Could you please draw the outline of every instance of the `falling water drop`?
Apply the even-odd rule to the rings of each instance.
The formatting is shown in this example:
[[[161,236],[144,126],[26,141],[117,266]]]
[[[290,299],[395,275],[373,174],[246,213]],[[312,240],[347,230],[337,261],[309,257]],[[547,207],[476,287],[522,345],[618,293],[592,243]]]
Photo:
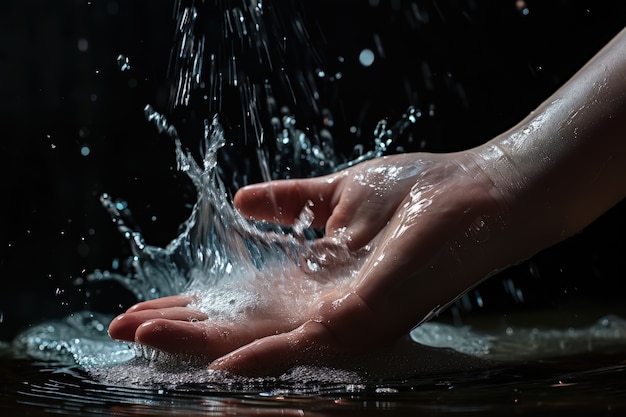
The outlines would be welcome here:
[[[130,70],[131,68],[129,58],[124,55],[120,54],[117,58],[117,64],[119,69],[124,72]]]
[[[370,66],[374,63],[375,57],[374,53],[372,50],[368,49],[364,49],[360,52],[359,57],[359,63],[365,67],[369,67]]]

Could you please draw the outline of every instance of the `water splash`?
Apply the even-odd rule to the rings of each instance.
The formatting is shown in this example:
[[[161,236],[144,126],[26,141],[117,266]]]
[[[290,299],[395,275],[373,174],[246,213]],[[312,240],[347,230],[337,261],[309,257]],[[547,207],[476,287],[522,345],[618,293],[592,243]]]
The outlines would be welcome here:
[[[289,11],[264,6],[261,1],[187,5],[177,0],[174,10],[176,25],[175,45],[171,53],[170,72],[174,81],[170,96],[170,110],[190,105],[196,91],[204,92],[206,108],[210,115],[222,115],[226,89],[235,90],[241,104],[243,142],[254,144],[263,180],[324,175],[385,153],[396,136],[415,120],[416,111],[410,108],[405,118],[388,128],[388,121],[381,121],[375,131],[373,150],[356,149],[351,161],[336,152],[331,129],[335,122],[331,110],[323,106],[318,83],[329,83],[339,78],[312,76],[321,72],[305,70],[325,66],[313,47],[309,55],[295,54],[290,40],[294,39],[297,45],[311,45],[311,38],[298,5],[288,5]],[[293,275],[305,276],[304,284],[319,289],[330,284],[336,285],[358,271],[361,255],[349,252],[341,241],[328,240],[322,247],[310,244],[323,232],[310,228],[313,212],[306,205],[297,223],[290,228],[247,220],[234,209],[230,192],[221,175],[234,159],[224,149],[226,134],[216,116],[205,120],[200,155],[196,158],[184,148],[175,126],[148,104],[143,113],[161,134],[169,136],[174,144],[178,169],[186,174],[197,190],[197,199],[179,234],[164,249],[146,243],[142,234],[129,225],[130,209],[106,193],[101,196],[101,202],[131,247],[132,255],[127,261],[128,270],[117,272],[95,270],[88,280],[115,280],[131,291],[139,301],[188,292],[202,295],[195,306],[217,317],[245,319],[247,309],[256,303],[269,302],[272,293]],[[41,344],[41,335],[25,334],[18,342],[34,355],[43,352],[69,353],[81,364],[89,363],[83,356],[84,348],[77,349],[63,339],[52,341],[52,334],[65,338],[66,334],[57,330],[67,328],[68,323],[61,322],[53,324],[47,342]],[[250,175],[233,162],[231,188],[245,185]],[[315,116],[301,125],[289,108],[304,109]],[[130,70],[130,58],[119,54],[116,61],[121,71]],[[206,34],[198,29],[201,19],[215,19]],[[112,351],[129,349],[126,345],[108,341]],[[136,349],[132,356],[153,357],[144,349]],[[318,119],[322,129],[307,124]],[[197,7],[202,7],[206,14],[202,15]],[[97,339],[97,344],[105,343],[104,339]],[[218,164],[218,152],[223,159]],[[263,278],[272,275],[272,281]]]
[[[487,332],[476,330],[469,326],[452,326],[437,322],[425,323],[409,332],[412,340],[423,345],[444,348],[450,348],[465,354],[504,362],[545,359],[572,356],[595,352],[607,354],[622,352],[626,343],[626,320],[616,315],[606,315],[587,327],[549,328],[540,329],[535,327],[509,326],[503,329]]]
[[[111,318],[107,315],[88,311],[83,311],[71,314],[65,318],[47,321],[33,326],[18,335],[13,342],[13,352],[19,356],[25,356],[43,361],[54,362],[70,367],[77,365],[87,369],[96,367],[109,366],[127,362],[134,358],[135,354],[126,344],[111,341],[106,331]]]

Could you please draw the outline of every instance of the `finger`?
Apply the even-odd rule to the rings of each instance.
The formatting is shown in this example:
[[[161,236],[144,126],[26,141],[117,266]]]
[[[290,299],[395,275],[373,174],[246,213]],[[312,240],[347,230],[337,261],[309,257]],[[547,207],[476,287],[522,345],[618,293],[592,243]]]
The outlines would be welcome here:
[[[191,322],[162,319],[154,319],[141,324],[137,329],[135,335],[135,342],[167,352],[197,355],[201,355],[212,359],[221,356],[257,339],[271,333],[270,329],[275,327],[273,322],[256,322],[252,325],[243,328],[239,325],[235,331],[232,324],[225,324],[206,321]]]
[[[314,321],[308,321],[291,332],[270,336],[257,340],[238,349],[216,360],[209,365],[209,369],[229,372],[241,375],[258,376],[256,375],[279,374],[301,363],[314,363],[327,356],[331,356],[335,349],[336,344],[333,336],[324,324]]]
[[[175,295],[177,296],[170,296],[142,302],[136,304],[129,308],[126,312],[129,313],[138,311],[143,310],[151,310],[174,307],[184,307],[193,301],[193,297],[189,296]]]
[[[254,219],[287,225],[294,224],[302,210],[310,200],[313,204],[312,209],[314,216],[312,227],[323,227],[332,210],[334,203],[334,195],[337,181],[328,176],[310,179],[302,179],[282,180],[248,186],[241,189],[235,194],[234,203],[241,213]]]
[[[216,326],[211,326],[205,322],[187,322],[162,319],[155,319],[142,323],[137,329],[135,335],[135,342],[152,347],[165,352],[205,356],[213,358],[237,348],[243,343],[227,336],[229,332],[225,329],[221,329]]]
[[[299,364],[309,364],[324,363],[341,353],[354,352],[376,346],[388,336],[385,332],[384,324],[357,293],[351,293],[339,297],[332,295],[318,304],[313,320],[309,320],[295,329],[259,339],[213,362],[208,368],[245,375],[279,374]]]
[[[205,320],[209,317],[202,312],[184,307],[170,307],[157,309],[141,310],[122,314],[113,319],[108,330],[110,337],[117,340],[135,341],[136,337],[136,330],[145,322],[156,319],[163,319],[183,321],[190,321]]]

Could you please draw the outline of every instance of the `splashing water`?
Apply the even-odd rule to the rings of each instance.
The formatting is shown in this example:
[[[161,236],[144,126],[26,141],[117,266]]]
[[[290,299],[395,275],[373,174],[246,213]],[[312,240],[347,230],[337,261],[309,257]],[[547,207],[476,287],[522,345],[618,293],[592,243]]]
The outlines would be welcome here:
[[[262,1],[234,2],[216,14],[215,30],[199,34],[197,22],[201,17],[196,7],[186,7],[178,0],[175,5],[176,35],[170,67],[174,81],[170,94],[171,109],[192,104],[195,91],[203,90],[208,114],[223,116],[225,89],[234,89],[239,97],[243,140],[254,144],[263,180],[328,174],[389,152],[397,138],[421,117],[419,109],[410,107],[397,122],[380,121],[374,131],[372,149],[356,148],[350,159],[336,153],[331,129],[333,121],[332,113],[324,104],[318,83],[330,83],[323,70],[302,71],[325,66],[314,47],[306,54],[294,54],[286,39],[294,39],[299,46],[311,46],[310,33],[297,6],[288,5],[289,19],[281,19],[281,11],[264,5]],[[338,286],[357,272],[364,254],[349,252],[340,238],[325,240],[323,247],[311,243],[323,233],[310,228],[313,219],[310,207],[304,207],[297,223],[290,228],[245,219],[234,207],[229,190],[220,174],[226,167],[218,162],[218,154],[225,151],[226,135],[216,116],[205,120],[199,162],[183,147],[177,131],[164,116],[149,105],[144,109],[147,120],[173,140],[178,168],[186,174],[196,189],[197,199],[179,234],[164,248],[148,245],[140,233],[129,227],[124,220],[126,207],[120,207],[108,193],[101,196],[101,202],[131,247],[130,271],[127,275],[97,270],[88,277],[92,280],[116,280],[133,292],[139,301],[183,293],[196,295],[195,307],[218,319],[245,320],[254,308],[267,305],[276,292],[294,290],[292,276],[303,277],[297,284],[308,286],[307,291],[320,292],[329,285]],[[31,327],[16,338],[14,346],[28,356],[44,360],[68,361],[97,372],[135,359],[134,382],[145,383],[151,378],[169,380],[172,372],[146,374],[145,360],[177,365],[188,373],[179,373],[181,383],[205,380],[208,375],[190,372],[192,359],[163,354],[150,349],[109,340],[106,330],[110,317],[83,310],[63,319]],[[563,338],[562,332],[544,333],[544,340],[530,332],[512,341],[504,335],[484,335],[427,322],[411,333],[412,338],[420,344],[453,349],[465,355],[483,357],[496,351],[497,359],[512,359],[529,337],[541,347]],[[618,340],[626,335],[623,319],[611,317],[594,326],[570,334],[573,340]],[[298,126],[297,119],[290,109],[303,109],[319,120],[322,128]],[[233,186],[246,185],[248,174],[233,163]],[[120,55],[117,60],[121,72],[130,69],[130,58]],[[128,366],[116,378],[128,376]],[[340,379],[352,379],[352,375],[338,374]],[[213,51],[206,49],[214,43],[220,45]],[[214,7],[224,7],[223,2],[215,2]],[[295,58],[296,71],[289,69]],[[233,160],[225,157],[226,165]]]
[[[180,235],[164,249],[146,245],[141,234],[127,227],[115,202],[106,194],[100,199],[128,240],[133,252],[131,276],[96,271],[90,279],[114,279],[125,285],[141,300],[182,293],[193,286],[214,287],[227,275],[229,281],[242,285],[245,279],[285,268],[287,264],[308,274],[316,273],[315,281],[321,281],[323,274],[330,275],[324,267],[346,265],[354,254],[348,254],[339,241],[332,247],[324,246],[324,253],[313,252],[309,242],[322,234],[310,228],[309,208],[304,207],[299,223],[290,228],[252,222],[243,218],[234,208],[226,186],[218,174],[228,168],[234,172],[232,186],[245,185],[248,175],[224,149],[227,137],[216,116],[223,112],[224,88],[234,88],[241,104],[244,142],[254,142],[262,180],[322,175],[337,171],[388,152],[394,140],[419,119],[421,112],[412,106],[395,124],[381,119],[373,133],[372,149],[366,151],[360,146],[353,153],[354,159],[348,160],[335,151],[333,138],[328,127],[333,125],[332,112],[323,106],[318,86],[302,69],[322,66],[320,55],[311,47],[311,56],[294,58],[284,39],[295,38],[297,46],[312,46],[301,9],[290,4],[285,11],[265,6],[261,1],[235,2],[216,11],[218,5],[205,5],[205,15],[201,16],[197,8],[178,1],[175,6],[176,34],[170,67],[174,80],[170,96],[172,107],[188,106],[195,90],[206,90],[204,103],[214,115],[211,121],[205,120],[200,165],[182,147],[176,128],[148,104],[144,115],[160,132],[168,135],[175,143],[178,168],[187,174],[197,191],[197,201]],[[288,111],[291,105],[317,113],[324,127],[318,134],[315,127],[299,127],[296,116]],[[215,31],[199,32],[198,23],[202,17],[214,23]],[[273,140],[265,144],[267,127],[272,132]],[[279,97],[286,89],[285,105],[278,105]],[[268,78],[254,78],[255,74],[266,74]],[[296,71],[288,66],[295,59]],[[282,19],[282,13],[288,13],[290,20]],[[218,165],[218,150],[224,157]],[[203,63],[209,63],[208,74]],[[255,140],[248,141],[248,136],[254,136]],[[220,36],[216,43],[212,36]]]
[[[305,206],[297,224],[290,228],[250,221],[239,214],[217,172],[217,153],[224,144],[224,134],[216,118],[205,123],[204,156],[200,165],[183,149],[175,128],[160,114],[147,105],[145,112],[147,119],[174,139],[178,168],[189,176],[197,190],[197,201],[180,234],[165,248],[147,245],[140,233],[126,226],[119,208],[108,195],[102,195],[102,203],[130,244],[133,252],[132,262],[134,273],[127,276],[110,273],[94,273],[90,279],[115,279],[133,291],[140,300],[183,293],[200,295],[193,306],[217,318],[245,320],[250,310],[265,303],[296,272],[306,276],[305,284],[320,290],[326,285],[339,285],[358,270],[363,253],[350,253],[338,239],[321,248],[310,243],[318,234],[309,228],[312,220],[310,209]],[[14,346],[29,357],[71,365],[78,364],[93,376],[108,383],[175,386],[190,383],[254,383],[254,380],[208,372],[201,358],[169,354],[142,346],[116,342],[109,339],[106,330],[111,317],[83,310],[64,319],[47,322],[32,327],[15,339]],[[490,366],[496,361],[511,361],[583,353],[590,350],[621,347],[626,339],[626,321],[616,316],[607,316],[586,328],[540,331],[536,329],[508,328],[505,332],[482,333],[467,327],[456,327],[434,322],[423,324],[409,334],[418,350],[420,346],[440,348],[439,364],[428,363],[430,372],[440,365],[442,372],[459,363],[450,360],[450,352],[456,352],[461,363],[476,365],[475,359],[485,360],[484,366]],[[323,381],[351,384],[361,380],[362,375],[353,371],[323,368],[313,369],[300,367],[289,371],[275,381],[302,381],[303,372],[314,384]]]
[[[323,245],[310,244],[323,233],[310,228],[313,219],[310,207],[304,207],[297,223],[290,228],[244,219],[234,207],[227,187],[220,176],[226,167],[218,163],[218,152],[223,152],[227,137],[216,116],[223,113],[225,89],[235,89],[241,103],[244,142],[255,142],[262,180],[327,174],[385,153],[396,136],[416,121],[417,110],[410,108],[405,116],[390,127],[385,119],[376,127],[372,151],[355,150],[353,160],[347,160],[335,152],[330,128],[333,124],[332,112],[322,106],[316,81],[329,82],[323,77],[312,78],[303,70],[290,71],[286,63],[296,57],[283,41],[291,37],[304,46],[311,43],[300,11],[294,9],[287,26],[273,24],[281,20],[280,11],[274,8],[265,9],[261,2],[235,2],[212,16],[223,16],[216,24],[217,32],[198,33],[197,23],[200,15],[196,8],[177,1],[175,7],[176,33],[170,68],[174,82],[170,94],[171,109],[190,105],[194,91],[205,89],[205,105],[214,118],[205,120],[199,162],[183,147],[177,131],[164,115],[148,104],[144,110],[147,120],[174,142],[178,169],[187,175],[197,191],[197,200],[179,235],[164,248],[148,245],[140,233],[126,224],[127,206],[118,204],[108,193],[101,196],[101,202],[132,249],[128,274],[98,270],[89,275],[90,280],[115,280],[131,291],[139,301],[184,293],[197,295],[193,306],[217,319],[244,320],[257,307],[277,302],[276,292],[288,292],[290,303],[298,303],[297,292],[319,293],[328,285],[337,286],[358,271],[363,253],[351,253],[340,237],[325,240]],[[33,327],[15,340],[32,357],[63,360],[65,354],[84,367],[111,365],[139,356],[154,359],[159,355],[154,351],[108,340],[105,326],[92,323],[107,323],[107,318],[93,312],[77,312],[64,320]],[[299,126],[289,107],[303,108],[303,104],[322,120],[323,130]],[[233,185],[246,184],[247,173],[239,172],[241,166],[233,164]],[[120,54],[116,59],[121,72],[129,69],[131,59]],[[207,51],[207,37],[218,36],[217,50]],[[311,56],[316,68],[322,64],[314,49]],[[91,353],[104,345],[109,346],[105,353],[95,356]],[[265,130],[271,131],[275,140],[265,143]],[[306,68],[311,65],[296,58],[297,63]],[[223,164],[234,160],[224,153]],[[254,74],[264,74],[268,77],[255,79]]]
[[[267,287],[280,286],[288,276],[294,275],[296,271],[306,275],[311,285],[323,285],[331,274],[334,286],[359,268],[360,254],[350,252],[339,238],[329,240],[323,247],[309,245],[316,232],[309,227],[313,219],[310,208],[305,206],[296,224],[291,227],[282,227],[268,223],[254,222],[245,218],[234,208],[231,198],[217,172],[217,152],[225,143],[224,134],[216,118],[205,122],[204,147],[202,165],[198,164],[191,155],[183,150],[175,128],[167,122],[165,117],[147,106],[145,110],[147,119],[155,124],[159,131],[168,133],[175,142],[178,168],[189,176],[197,191],[197,201],[180,235],[164,249],[146,245],[140,233],[129,229],[125,224],[119,211],[108,196],[102,196],[103,205],[108,209],[121,232],[127,237],[133,250],[135,274],[132,278],[113,276],[132,289],[139,299],[167,296],[190,291],[200,295],[205,312],[208,308],[212,316],[219,318],[240,318],[252,303],[259,303],[259,285]],[[262,276],[271,276],[272,282],[263,282]],[[257,285],[253,287],[245,286],[254,279]],[[348,269],[341,273],[341,268],[349,265]]]

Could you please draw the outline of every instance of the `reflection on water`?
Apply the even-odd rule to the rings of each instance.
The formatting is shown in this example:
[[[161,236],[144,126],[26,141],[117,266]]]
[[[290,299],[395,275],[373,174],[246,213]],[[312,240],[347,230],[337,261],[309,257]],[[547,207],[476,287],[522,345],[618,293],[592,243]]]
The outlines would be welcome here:
[[[590,357],[583,355],[564,358],[559,361],[545,361],[464,372],[437,373],[393,379],[361,381],[357,383],[338,382],[302,383],[294,381],[280,381],[248,383],[170,385],[145,386],[104,383],[78,368],[24,360],[0,360],[3,387],[0,393],[0,409],[3,415],[22,415],[29,416],[49,414],[82,416],[111,415],[129,416],[138,415],[185,415],[189,416],[226,415],[382,415],[406,416],[417,415],[456,415],[460,414],[499,415],[506,411],[524,415],[552,415],[564,412],[575,415],[618,415],[626,411],[626,365],[620,363],[620,358],[605,356]]]
[[[556,412],[578,415],[622,413],[626,411],[626,366],[623,354],[626,342],[626,320],[616,316],[602,317],[593,322],[597,312],[591,312],[580,321],[591,321],[589,326],[546,327],[545,323],[571,323],[580,312],[542,313],[544,326],[536,329],[537,318],[527,314],[504,323],[501,315],[488,316],[465,326],[455,326],[438,322],[430,322],[413,331],[408,350],[384,353],[386,363],[351,369],[300,367],[278,377],[248,378],[209,372],[199,363],[184,358],[162,357],[147,350],[108,340],[105,325],[111,317],[88,312],[77,313],[67,318],[34,325],[11,345],[0,346],[0,415],[67,415],[84,416],[107,415],[185,415],[189,416],[224,415],[392,415],[396,416],[473,414],[501,416],[504,411],[522,415],[552,415]]]

